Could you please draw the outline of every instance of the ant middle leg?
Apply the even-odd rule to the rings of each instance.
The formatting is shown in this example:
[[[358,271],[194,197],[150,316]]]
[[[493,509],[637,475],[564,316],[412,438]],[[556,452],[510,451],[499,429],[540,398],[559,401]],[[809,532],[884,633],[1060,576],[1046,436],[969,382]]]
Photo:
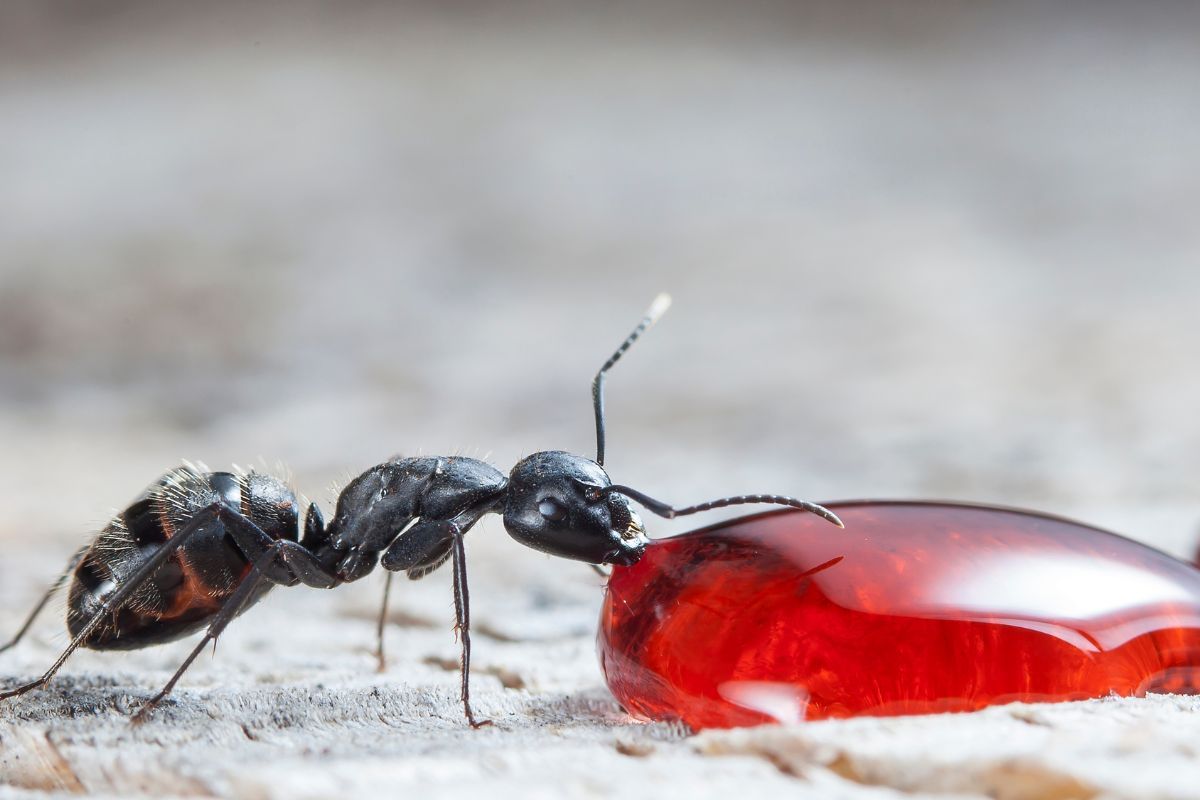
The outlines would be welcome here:
[[[134,717],[134,723],[142,723],[170,692],[208,643],[215,641],[228,625],[244,608],[257,587],[265,580],[278,585],[292,586],[300,583],[317,588],[332,588],[339,580],[307,547],[290,540],[274,539],[242,513],[223,507],[218,514],[235,543],[247,559],[251,561],[251,570],[224,603],[211,623],[205,635],[159,693],[144,705]]]
[[[131,721],[135,724],[141,724],[148,718],[150,713],[168,696],[181,677],[210,642],[214,642],[221,634],[232,619],[242,611],[250,597],[267,576],[266,571],[282,550],[283,541],[277,541],[274,545],[259,556],[253,563],[249,572],[236,589],[226,600],[209,626],[204,636],[157,695],[145,703]]]

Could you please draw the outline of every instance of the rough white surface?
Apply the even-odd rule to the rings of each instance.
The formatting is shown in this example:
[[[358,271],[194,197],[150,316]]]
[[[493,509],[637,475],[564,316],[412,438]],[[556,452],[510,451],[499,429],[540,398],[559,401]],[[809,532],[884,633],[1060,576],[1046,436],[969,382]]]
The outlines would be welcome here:
[[[326,503],[330,482],[399,452],[484,454],[503,467],[536,448],[591,449],[590,374],[657,291],[672,291],[676,307],[610,380],[610,469],[617,480],[684,503],[736,491],[780,491],[811,497],[942,497],[1034,507],[1110,527],[1186,555],[1200,525],[1200,376],[1196,369],[1200,259],[1196,9],[1185,6],[1082,7],[757,3],[255,4],[85,4],[12,0],[0,9],[0,627],[10,632],[73,547],[158,474],[187,457],[212,465],[286,459],[301,490]],[[518,548],[491,519],[470,534],[477,707],[496,727],[470,732],[459,714],[448,575],[396,585],[388,672],[377,676],[370,651],[380,578],[331,592],[280,590],[235,623],[150,724],[132,729],[125,716],[169,677],[190,642],[128,654],[79,654],[47,691],[0,706],[0,799],[67,794],[300,798],[374,796],[534,798],[795,796],[1196,797],[1200,709],[1192,699],[1109,700],[943,717],[837,722],[686,738],[668,727],[631,724],[605,694],[592,647],[600,584],[588,570]],[[64,643],[59,616],[0,659],[0,682],[35,675]]]
[[[889,787],[908,793],[983,795],[998,798],[1075,798],[1108,795],[1131,797],[1200,797],[1200,747],[1196,736],[1200,729],[1200,698],[1156,696],[1142,699],[1111,698],[1090,702],[996,707],[973,714],[852,721],[703,734],[692,741],[699,752],[711,755],[750,754],[764,757],[789,774],[811,779],[826,771],[858,784]]]

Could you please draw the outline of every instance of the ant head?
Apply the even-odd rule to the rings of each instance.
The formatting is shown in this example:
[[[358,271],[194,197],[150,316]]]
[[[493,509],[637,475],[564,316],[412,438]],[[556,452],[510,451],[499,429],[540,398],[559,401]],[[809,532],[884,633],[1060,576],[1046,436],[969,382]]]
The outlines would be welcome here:
[[[612,484],[602,466],[592,460],[560,451],[547,451],[534,454],[520,461],[510,472],[503,524],[511,536],[526,546],[557,556],[597,564],[629,565],[639,560],[648,542],[643,524],[625,497],[618,494],[603,494],[599,491]]]

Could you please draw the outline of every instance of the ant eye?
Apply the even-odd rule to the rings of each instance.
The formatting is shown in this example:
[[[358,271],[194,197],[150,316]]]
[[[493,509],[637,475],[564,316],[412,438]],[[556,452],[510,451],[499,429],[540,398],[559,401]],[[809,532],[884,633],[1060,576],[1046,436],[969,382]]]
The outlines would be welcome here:
[[[551,498],[545,498],[538,502],[538,510],[541,515],[548,520],[554,522],[559,522],[563,520],[567,517],[567,510],[559,503]]]

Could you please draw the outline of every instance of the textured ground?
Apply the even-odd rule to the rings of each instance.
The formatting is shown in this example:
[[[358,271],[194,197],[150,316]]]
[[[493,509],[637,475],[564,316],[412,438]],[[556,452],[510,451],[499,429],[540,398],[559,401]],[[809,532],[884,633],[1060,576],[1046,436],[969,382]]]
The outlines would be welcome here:
[[[1195,369],[1200,289],[1200,165],[1195,156],[1198,15],[1188,6],[905,4],[867,13],[793,4],[428,4],[290,4],[253,13],[214,3],[189,18],[155,3],[49,4],[30,0],[0,10],[0,339],[0,630],[11,630],[71,549],[160,472],[187,457],[218,466],[284,459],[307,494],[328,503],[331,483],[399,451],[483,455],[505,466],[532,449],[591,449],[589,377],[656,291],[671,290],[677,306],[610,380],[610,468],[617,480],[679,502],[744,491],[785,491],[817,499],[871,496],[968,498],[1070,514],[1186,554],[1200,531],[1200,378]],[[603,690],[591,644],[601,587],[588,569],[521,550],[490,520],[470,534],[478,708],[498,725],[471,733],[457,712],[449,577],[442,573],[394,592],[390,670],[377,676],[370,653],[379,576],[337,591],[279,590],[231,628],[151,724],[130,729],[124,715],[164,681],[190,645],[74,658],[48,692],[0,707],[0,798],[70,793],[309,798],[346,795],[727,797],[732,792],[849,798],[924,793],[1003,797],[1200,797],[1200,706],[1192,699],[1110,700],[947,717],[855,721],[694,737],[625,720]],[[64,642],[60,621],[48,618],[19,650],[0,656],[0,681],[35,674]]]

